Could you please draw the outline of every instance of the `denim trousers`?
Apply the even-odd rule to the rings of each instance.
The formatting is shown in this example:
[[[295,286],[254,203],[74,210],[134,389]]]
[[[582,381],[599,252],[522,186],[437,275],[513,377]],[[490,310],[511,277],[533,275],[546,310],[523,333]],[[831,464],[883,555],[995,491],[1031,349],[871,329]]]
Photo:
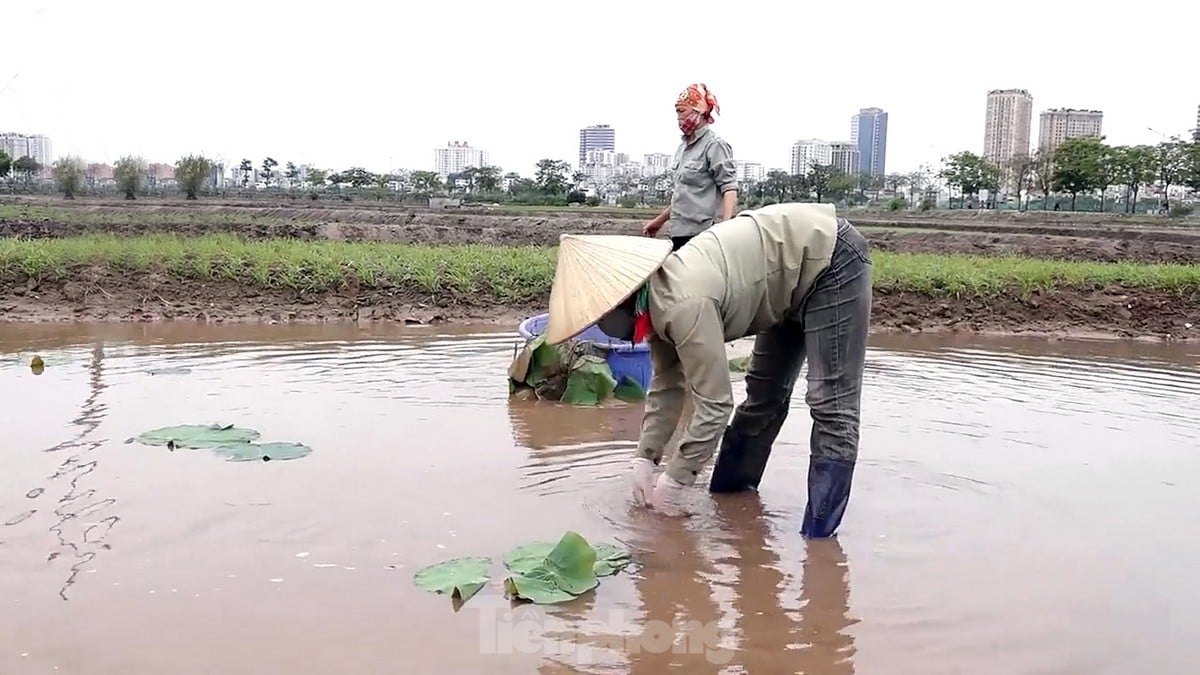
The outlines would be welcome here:
[[[681,236],[673,236],[670,238],[672,243],[672,251],[677,251],[678,250],[696,235],[683,235]]]
[[[745,377],[746,399],[737,407],[725,434],[709,488],[715,493],[757,488],[772,447],[788,415],[793,391],[803,365],[807,360],[807,388],[805,399],[812,421],[810,440],[810,502],[815,472],[830,467],[845,474],[847,484],[858,456],[861,396],[872,301],[872,269],[868,240],[845,219],[839,219],[836,244],[828,267],[817,279],[790,317],[756,337],[752,355]]]

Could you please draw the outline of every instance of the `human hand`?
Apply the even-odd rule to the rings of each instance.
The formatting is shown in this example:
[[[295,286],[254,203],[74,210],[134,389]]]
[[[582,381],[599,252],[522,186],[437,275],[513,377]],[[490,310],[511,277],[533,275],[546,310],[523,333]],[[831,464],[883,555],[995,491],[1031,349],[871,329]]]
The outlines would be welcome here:
[[[642,231],[644,236],[652,237],[656,236],[663,226],[663,223],[655,220],[650,220],[643,226]]]
[[[642,457],[637,457],[631,461],[630,476],[630,485],[635,504],[642,506],[647,506],[654,487],[657,467],[652,460]]]
[[[664,473],[658,476],[647,500],[649,507],[662,514],[671,517],[688,516],[685,506],[685,486]]]

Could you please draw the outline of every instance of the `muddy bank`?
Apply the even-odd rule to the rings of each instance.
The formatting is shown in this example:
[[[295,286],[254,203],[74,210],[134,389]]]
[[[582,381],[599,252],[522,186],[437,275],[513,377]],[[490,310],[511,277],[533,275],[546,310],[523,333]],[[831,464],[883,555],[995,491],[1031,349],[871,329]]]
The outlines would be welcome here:
[[[282,237],[309,240],[362,241],[420,244],[475,244],[521,246],[525,245],[554,246],[562,233],[640,234],[641,221],[614,219],[570,219],[559,217],[487,216],[427,212],[395,213],[377,217],[374,222],[338,222],[271,217],[255,218],[203,219],[180,221],[147,219],[134,221],[97,222],[58,220],[0,219],[0,236],[39,238],[64,237],[98,233],[133,236],[157,233],[171,233],[187,236],[226,233],[257,239]]]
[[[570,219],[559,217],[475,216],[428,213],[408,213],[405,223],[358,223],[274,220],[167,222],[150,219],[138,222],[71,222],[0,220],[0,235],[34,238],[64,237],[98,232],[129,236],[165,232],[191,236],[218,233],[236,234],[256,239],[281,237],[308,240],[359,241],[417,244],[475,244],[517,246],[554,246],[563,232],[639,235],[641,221],[613,219]],[[1072,260],[1200,263],[1200,232],[1155,234],[1150,232],[1110,233],[1103,236],[1063,236],[1048,234],[933,231],[917,229],[881,230],[865,225],[864,233],[879,250],[925,253],[960,253],[980,255],[1009,255]]]
[[[929,231],[875,230],[864,229],[864,234],[876,249],[904,253],[926,253],[1032,257],[1036,258],[1085,261],[1195,264],[1200,263],[1200,236],[1182,243],[1178,242],[1139,238],[1127,238],[1064,236],[1029,234],[1008,234]]]
[[[102,321],[139,322],[169,320],[216,322],[403,322],[417,324],[465,320],[494,320],[508,323],[545,310],[546,298],[515,306],[480,297],[449,294],[432,295],[404,287],[348,288],[333,292],[303,293],[287,289],[269,289],[230,282],[195,281],[157,273],[131,276],[101,268],[78,269],[68,281],[9,280],[0,282],[0,321]],[[873,324],[878,331],[1028,333],[1055,335],[1109,335],[1118,337],[1192,340],[1200,338],[1200,293],[1185,295],[1115,286],[1101,289],[1064,288],[1052,293],[1039,292],[1023,299],[1016,293],[993,297],[942,297],[880,288],[876,291]]]

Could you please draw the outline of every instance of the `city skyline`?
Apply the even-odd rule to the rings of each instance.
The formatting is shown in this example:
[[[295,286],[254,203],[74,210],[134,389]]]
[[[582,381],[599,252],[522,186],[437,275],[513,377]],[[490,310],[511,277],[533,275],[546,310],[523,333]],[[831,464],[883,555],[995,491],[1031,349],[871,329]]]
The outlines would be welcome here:
[[[1040,111],[1036,138],[1033,133],[1032,113],[1035,108],[1032,96],[1026,89],[994,89],[987,92],[984,120],[984,143],[980,156],[1004,168],[1016,156],[1052,151],[1068,138],[1089,136],[1103,138],[1103,111],[1071,108],[1049,108]],[[790,162],[785,166],[771,166],[751,158],[737,157],[739,180],[760,180],[772,170],[805,175],[811,163],[831,165],[846,173],[885,177],[888,173],[886,165],[888,112],[878,107],[861,108],[851,118],[849,141],[815,139],[804,139],[791,144]],[[640,163],[630,152],[618,152],[615,127],[603,122],[579,128],[579,157],[571,168],[600,183],[622,174],[648,176],[664,173],[671,156],[666,153],[645,153]],[[383,172],[431,170],[444,179],[469,167],[493,166],[489,151],[464,141],[451,141],[435,149],[431,168],[394,167]],[[47,168],[53,142],[47,135],[0,131],[0,148],[16,160],[25,152]],[[259,172],[256,164],[249,172],[241,171],[232,159],[216,158],[217,164],[233,183],[247,176],[257,180]],[[91,170],[102,175],[111,171],[112,163],[83,158]],[[1193,139],[1200,141],[1200,105],[1197,105],[1196,128],[1189,130]],[[302,175],[311,168],[336,169],[298,163]],[[502,172],[526,175],[509,167],[499,166]],[[156,167],[170,166],[160,162],[151,162]]]
[[[459,137],[489,151],[492,163],[527,176],[544,156],[578,163],[578,130],[601,121],[617,129],[618,144],[632,156],[672,151],[678,140],[673,104],[688,82],[706,82],[722,104],[714,129],[732,145],[734,156],[775,168],[788,167],[791,142],[811,136],[845,140],[848,112],[875,105],[889,112],[886,173],[905,173],[964,149],[979,153],[983,133],[980,100],[989,88],[1020,86],[1032,93],[1040,109],[1067,107],[1104,110],[1104,131],[1110,144],[1158,143],[1162,134],[1187,134],[1196,124],[1197,91],[1172,85],[1178,76],[1161,69],[1118,63],[1106,68],[1066,68],[1094,50],[1094,36],[1111,30],[1110,19],[1068,7],[1018,0],[1007,8],[1017,16],[1032,12],[1042,24],[1072,27],[1036,50],[981,50],[966,59],[951,56],[936,24],[925,19],[943,12],[868,0],[853,7],[782,7],[752,1],[720,20],[727,35],[754,35],[753,47],[736,59],[680,59],[670,41],[640,40],[636,48],[618,50],[611,40],[630,34],[630,21],[661,31],[678,26],[679,16],[670,7],[618,2],[604,12],[529,0],[511,5],[484,5],[455,15],[453,32],[413,29],[397,41],[396,26],[438,26],[442,14],[431,7],[411,9],[350,0],[331,12],[279,14],[281,5],[211,0],[200,13],[134,0],[64,5],[35,0],[6,8],[6,57],[0,65],[0,129],[51,137],[55,155],[73,154],[107,164],[128,153],[167,163],[192,152],[234,161],[266,157],[335,169],[361,165],[376,171],[428,167],[431,149]],[[844,36],[830,30],[805,33],[806,51],[838,53],[838,77],[821,77],[821,84],[780,83],[780,65],[794,61],[795,25],[855,25],[860,43],[873,45],[869,53],[845,50]],[[1172,64],[1190,59],[1186,28],[1200,18],[1200,7],[1184,5],[1156,32],[1123,35],[1121,48]],[[195,67],[148,55],[173,53],[195,34],[219,45],[257,45],[254,59],[223,46],[217,59],[195,56]],[[321,54],[354,53],[355,66],[332,58],[305,58],[303,67],[284,64],[298,39]],[[608,43],[589,46],[592,70],[580,69],[583,45],[576,32],[548,26],[587,26],[588,32],[613,36]],[[80,69],[99,55],[133,70],[93,76]]]

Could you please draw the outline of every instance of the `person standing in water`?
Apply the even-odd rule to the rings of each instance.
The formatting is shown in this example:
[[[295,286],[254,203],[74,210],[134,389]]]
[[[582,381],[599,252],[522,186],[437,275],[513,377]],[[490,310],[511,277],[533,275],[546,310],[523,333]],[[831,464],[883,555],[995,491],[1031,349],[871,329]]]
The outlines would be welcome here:
[[[705,84],[697,83],[688,86],[679,96],[675,108],[682,139],[672,162],[673,193],[670,205],[643,226],[643,234],[652,238],[669,222],[668,233],[675,251],[694,237],[716,223],[733,218],[738,199],[736,169],[730,144],[712,131],[713,115],[719,113],[719,104]]]
[[[642,431],[630,467],[633,499],[667,515],[687,515],[693,487],[719,450],[709,483],[710,493],[757,491],[776,440],[789,414],[793,391],[806,364],[805,400],[811,419],[808,496],[801,527],[804,537],[821,538],[834,535],[846,510],[859,451],[861,397],[872,308],[872,265],[868,240],[830,204],[784,203],[744,212],[708,228],[678,250],[662,239],[623,235],[561,235],[545,333],[546,344],[561,344],[594,324],[613,338],[648,344],[654,372],[646,392]],[[725,343],[752,336],[755,346],[745,377],[745,400],[736,407]],[[679,426],[688,397],[695,405],[672,459],[664,462],[666,446]]]

